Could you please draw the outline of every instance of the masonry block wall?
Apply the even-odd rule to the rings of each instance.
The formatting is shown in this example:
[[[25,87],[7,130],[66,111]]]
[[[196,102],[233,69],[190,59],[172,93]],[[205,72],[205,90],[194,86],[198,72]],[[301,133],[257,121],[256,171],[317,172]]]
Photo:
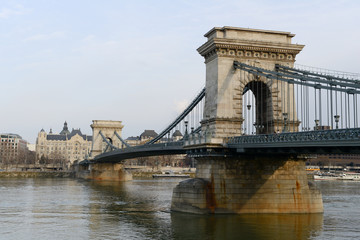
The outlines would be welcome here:
[[[243,156],[243,157],[219,159],[210,157],[197,159],[198,164],[197,167],[196,178],[188,180],[182,182],[174,189],[172,203],[172,210],[176,211],[198,213],[318,213],[323,212],[322,195],[308,179],[305,168],[305,159],[297,159],[287,156],[281,156],[267,157]]]

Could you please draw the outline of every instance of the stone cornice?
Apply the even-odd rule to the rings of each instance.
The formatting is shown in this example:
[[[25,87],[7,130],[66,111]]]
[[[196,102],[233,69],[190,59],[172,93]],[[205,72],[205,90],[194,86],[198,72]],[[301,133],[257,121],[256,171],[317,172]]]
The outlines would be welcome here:
[[[197,50],[203,57],[207,52],[217,48],[229,48],[234,49],[251,50],[273,52],[293,53],[297,54],[303,49],[304,45],[295,44],[273,43],[275,42],[258,41],[240,40],[220,39],[215,38],[210,40],[198,48]]]
[[[92,127],[90,128],[96,128],[107,129],[105,128],[114,129],[121,129],[125,126],[123,125],[113,125],[97,124],[96,125],[94,124],[89,125]]]
[[[281,31],[268,30],[260,29],[256,29],[246,28],[227,26],[223,26],[225,27],[215,27],[208,31],[204,36],[204,37],[208,37],[210,36],[217,31],[221,31],[232,30],[248,32],[253,32],[268,33],[273,34],[286,35],[291,38],[295,36],[296,35],[289,32]]]
[[[123,124],[122,126],[122,121],[103,120],[93,120],[93,124],[90,125],[92,129],[93,128],[106,128],[121,129],[125,126]]]
[[[271,42],[261,41],[239,40],[228,39],[218,38],[213,38],[198,48],[197,50],[208,62],[217,56],[232,57],[239,57],[262,58],[266,58],[279,60],[283,60],[294,61],[296,55],[303,49],[304,45]]]

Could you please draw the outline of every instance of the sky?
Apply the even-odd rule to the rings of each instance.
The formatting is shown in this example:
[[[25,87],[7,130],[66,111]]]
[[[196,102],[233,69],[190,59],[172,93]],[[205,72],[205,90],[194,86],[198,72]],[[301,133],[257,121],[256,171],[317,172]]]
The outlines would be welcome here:
[[[232,1],[222,0],[147,1],[97,0],[0,0],[0,87],[1,91],[0,110],[0,133],[17,133],[30,143],[35,143],[38,132],[43,128],[47,133],[51,128],[56,134],[62,130],[63,124],[66,120],[70,129],[79,127],[84,134],[92,134],[90,126],[93,120],[121,120],[124,126],[122,134],[124,138],[140,135],[145,129],[152,129],[159,133],[163,129],[180,113],[205,85],[205,68],[204,59],[195,50],[207,41],[204,34],[214,27],[229,26],[284,31],[294,33],[293,43],[304,44],[305,48],[297,57],[298,64],[350,72],[359,72],[360,54],[359,40],[360,36],[360,1],[354,0],[271,0]]]

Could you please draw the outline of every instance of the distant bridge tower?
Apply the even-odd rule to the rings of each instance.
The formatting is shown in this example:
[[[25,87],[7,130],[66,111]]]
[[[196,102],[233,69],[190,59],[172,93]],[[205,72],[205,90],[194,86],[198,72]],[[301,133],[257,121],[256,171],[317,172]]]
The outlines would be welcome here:
[[[292,44],[291,40],[294,34],[287,32],[230,27],[215,27],[204,35],[209,40],[198,48],[198,52],[205,58],[206,68],[206,88],[204,118],[202,122],[202,132],[207,132],[210,137],[207,142],[213,144],[223,144],[223,138],[242,135],[241,126],[244,120],[243,105],[243,96],[246,91],[251,90],[255,96],[256,107],[255,105],[256,117],[253,124],[257,127],[256,133],[272,133],[284,128],[284,116],[287,116],[287,127],[292,131],[297,131],[300,122],[297,120],[293,95],[294,91],[293,85],[269,80],[264,77],[257,77],[244,71],[234,69],[233,64],[235,60],[246,64],[271,70],[275,70],[275,64],[293,67],[296,55],[301,51],[304,45]]]
[[[121,148],[122,144],[121,140],[116,136],[116,132],[119,136],[121,136],[122,128],[125,126],[121,125],[122,121],[99,120],[93,120],[93,124],[91,124],[91,127],[93,131],[93,139],[92,146],[91,157],[94,157],[104,152],[105,148],[108,146],[101,135],[102,134],[107,140],[109,142],[114,146],[120,148]]]

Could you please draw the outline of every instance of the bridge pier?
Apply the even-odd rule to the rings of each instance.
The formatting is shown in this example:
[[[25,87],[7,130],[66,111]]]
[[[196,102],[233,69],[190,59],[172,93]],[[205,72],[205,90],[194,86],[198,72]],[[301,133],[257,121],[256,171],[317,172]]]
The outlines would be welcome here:
[[[305,159],[294,158],[287,156],[274,156],[270,157],[248,156],[242,156],[240,157],[203,157],[197,158],[197,167],[196,178],[183,181],[178,184],[173,191],[172,204],[171,209],[174,211],[203,214],[212,213],[235,213],[239,214],[246,213],[319,213],[323,212],[323,206],[321,193],[312,183],[308,181],[305,168]]]
[[[78,166],[75,172],[76,172],[76,177],[90,180],[94,180],[117,181],[128,181],[132,180],[132,174],[126,171],[123,164],[121,163],[91,163],[87,165],[78,165]]]

